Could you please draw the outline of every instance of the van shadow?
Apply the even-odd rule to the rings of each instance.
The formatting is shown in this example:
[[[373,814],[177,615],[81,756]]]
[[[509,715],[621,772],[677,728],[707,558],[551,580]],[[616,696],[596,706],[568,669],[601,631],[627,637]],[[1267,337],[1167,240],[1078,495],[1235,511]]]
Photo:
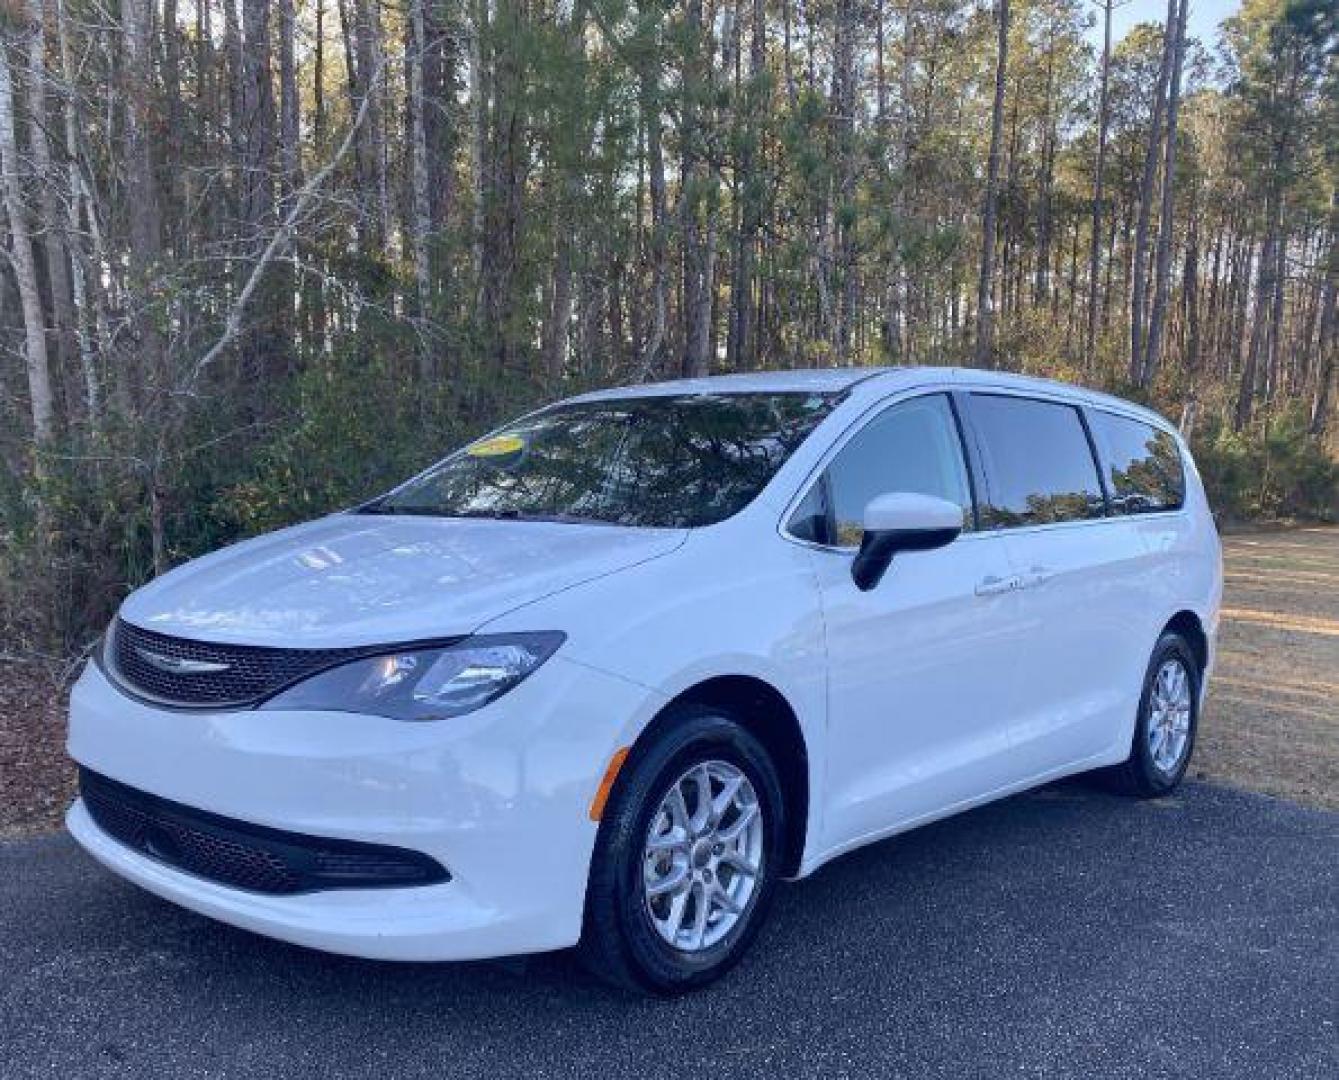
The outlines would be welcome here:
[[[843,1072],[874,1053],[918,1066],[913,1075],[964,1075],[975,1060],[995,1076],[1031,1061],[1027,1041],[1084,1025],[1107,1009],[1156,1031],[1167,1021],[1165,1005],[1147,1001],[1130,964],[1130,935],[1172,934],[1164,970],[1183,982],[1186,957],[1166,920],[1165,867],[1169,844],[1203,844],[1214,831],[1214,789],[1190,786],[1177,798],[1148,804],[1115,798],[1082,782],[1066,781],[859,850],[780,890],[769,922],[739,969],[702,992],[666,1001],[620,994],[589,975],[569,953],[477,964],[395,964],[329,956],[208,921],[90,869],[82,899],[54,920],[67,957],[99,953],[99,965],[83,965],[62,994],[99,1013],[106,1029],[138,1033],[131,1046],[115,1039],[111,1049],[151,1072],[151,1048],[189,1038],[190,1053],[218,1063],[246,1059],[285,1075],[368,1076],[395,1060],[393,1075],[678,1075],[727,1063],[733,1072],[775,1075],[790,1063],[802,1071]],[[1209,888],[1188,870],[1181,885],[1187,892]]]
[[[1147,809],[1071,781],[996,804],[848,854],[805,881],[781,887],[770,922],[738,970],[699,994],[667,1002],[638,999],[608,988],[587,974],[569,953],[511,961],[461,964],[393,964],[330,956],[223,926],[102,878],[103,902],[131,906],[117,922],[130,932],[117,953],[152,958],[138,966],[135,995],[104,1002],[114,1012],[135,1014],[152,1005],[154,1024],[173,1016],[186,1028],[204,1011],[220,1038],[220,1016],[252,1042],[268,1039],[297,1048],[294,1022],[341,1034],[350,1061],[383,1053],[433,1055],[449,1044],[455,1057],[483,1068],[496,1052],[601,1067],[610,1054],[636,1056],[642,1021],[654,1027],[658,1060],[703,1061],[722,1053],[766,1056],[823,1036],[829,1043],[877,1015],[880,1031],[921,1030],[942,1026],[958,1041],[972,1036],[956,1031],[960,1015],[987,1008],[994,1028],[1054,997],[1060,987],[1050,955],[1098,957],[1108,951],[1122,896],[1138,896],[1140,860],[1122,847],[1150,821]]]

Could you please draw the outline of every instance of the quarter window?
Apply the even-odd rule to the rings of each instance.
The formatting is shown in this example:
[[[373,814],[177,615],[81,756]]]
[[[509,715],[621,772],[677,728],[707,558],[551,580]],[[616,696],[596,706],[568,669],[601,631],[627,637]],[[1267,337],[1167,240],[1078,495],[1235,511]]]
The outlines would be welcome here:
[[[1123,514],[1138,514],[1178,509],[1184,504],[1185,486],[1184,470],[1176,442],[1172,435],[1149,424],[1107,412],[1094,410],[1089,413],[1094,435],[1102,452],[1113,512]]]
[[[840,546],[857,546],[861,542],[865,507],[877,495],[899,492],[932,495],[962,506],[965,530],[972,527],[972,498],[956,421],[946,394],[933,394],[898,403],[874,418],[847,443],[828,467],[824,476],[807,494],[792,517],[788,530],[797,537]]]
[[[983,513],[983,525],[1001,528],[1099,518],[1105,514],[1105,502],[1092,452],[1078,410],[1070,405],[1012,396],[977,394],[972,395],[972,420],[980,435],[990,491],[989,505]]]

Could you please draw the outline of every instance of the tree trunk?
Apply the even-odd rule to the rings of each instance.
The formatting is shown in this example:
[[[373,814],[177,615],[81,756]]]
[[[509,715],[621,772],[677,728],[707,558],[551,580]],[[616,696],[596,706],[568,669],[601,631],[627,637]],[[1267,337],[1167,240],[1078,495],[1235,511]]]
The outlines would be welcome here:
[[[1164,46],[1154,97],[1149,134],[1139,192],[1139,212],[1136,226],[1131,274],[1130,350],[1128,366],[1130,381],[1138,386],[1141,381],[1144,353],[1144,337],[1147,284],[1147,247],[1156,179],[1166,92],[1174,56],[1178,13],[1178,0],[1168,0],[1168,10],[1164,30]]]
[[[388,182],[384,152],[384,143],[382,45],[379,0],[353,0],[352,28],[345,17],[346,49],[353,50],[346,58],[350,76],[351,104],[356,113],[364,99],[368,101],[367,118],[359,133],[357,159],[360,182],[360,230],[363,256],[382,258],[391,231]]]
[[[545,321],[542,347],[544,371],[550,387],[558,386],[564,373],[572,308],[572,269],[571,242],[559,235],[556,242],[557,248],[554,260],[547,317]]]
[[[131,391],[127,396],[134,401],[134,388],[148,388],[163,379],[163,345],[156,318],[149,308],[157,300],[155,282],[161,256],[161,230],[158,195],[150,139],[151,122],[151,44],[152,0],[123,0],[126,95],[125,100],[124,153],[126,164],[125,204],[128,216],[131,326],[137,342],[138,378],[132,369],[124,374]]]
[[[295,51],[296,13],[294,0],[278,0],[279,26],[279,84],[280,88],[278,154],[280,169],[279,192],[285,207],[303,184],[300,132],[300,102]],[[292,371],[296,344],[293,308],[298,276],[299,244],[289,244],[283,261],[275,268],[275,339],[286,362],[286,372]],[[299,320],[295,325],[299,328],[304,324]]]
[[[165,160],[174,164],[183,161],[185,127],[183,118],[184,112],[181,89],[181,34],[178,25],[178,0],[163,0],[161,34],[163,46],[162,75],[166,108],[166,130],[163,135]],[[165,170],[162,180],[168,208],[180,205],[182,194],[181,169],[174,167]],[[187,229],[174,227],[168,230],[169,244],[173,252],[180,256],[186,251],[188,242]]]
[[[489,0],[471,0],[471,9],[474,14],[474,26],[470,35],[469,91],[473,126],[473,143],[470,161],[473,199],[472,208],[472,262],[474,278],[479,298],[482,303],[487,159],[490,86],[486,61],[489,50]]]
[[[831,107],[834,114],[834,141],[836,152],[837,186],[835,204],[835,240],[839,290],[833,342],[833,359],[841,367],[850,362],[857,281],[856,272],[856,208],[855,114],[856,110],[855,59],[857,14],[855,0],[838,0],[835,15]]]
[[[68,100],[63,104],[64,145],[67,162],[67,191],[65,239],[70,259],[70,284],[74,309],[80,371],[84,385],[85,407],[91,434],[97,438],[102,428],[101,389],[94,356],[93,341],[99,320],[98,314],[93,311],[86,278],[84,247],[81,238],[81,216],[88,201],[79,164],[77,107],[74,100]],[[74,79],[63,0],[55,0],[57,33],[62,76],[67,86],[74,86]],[[90,219],[96,211],[88,207]]]
[[[640,361],[640,376],[644,378],[658,371],[662,366],[668,323],[669,261],[667,187],[662,134],[662,106],[658,60],[653,56],[645,61],[640,75],[641,89],[640,100],[642,120],[646,133],[651,221],[650,255],[652,279],[652,310],[651,325]]]
[[[992,293],[997,206],[997,191],[1003,133],[1004,105],[1007,69],[1009,23],[1009,0],[997,0],[998,37],[990,146],[988,161],[986,187],[982,215],[982,250],[977,292],[975,355],[977,366],[994,368],[994,313]]]
[[[411,239],[417,298],[417,315],[422,324],[420,329],[418,373],[426,394],[436,381],[435,351],[425,334],[426,322],[432,315],[432,273],[429,244],[432,222],[429,182],[426,102],[424,70],[428,46],[427,25],[424,10],[425,0],[409,0],[410,47],[408,62],[411,132]]]
[[[270,0],[243,0],[242,31],[244,45],[241,78],[241,99],[240,219],[242,247],[251,263],[265,245],[275,219],[275,109],[270,32]],[[242,340],[243,375],[249,385],[261,386],[268,371],[277,367],[275,362],[284,351],[276,318],[280,307],[275,287],[267,287],[257,309],[256,328]]]
[[[1053,225],[1053,196],[1056,152],[1058,139],[1054,68],[1056,45],[1055,25],[1053,18],[1049,28],[1046,52],[1046,74],[1044,86],[1043,131],[1041,153],[1042,174],[1038,201],[1037,224],[1037,245],[1033,289],[1034,303],[1045,304],[1051,297],[1051,256]]]
[[[55,422],[44,318],[26,206],[24,202],[16,128],[15,106],[8,40],[0,36],[0,168],[3,172],[3,193],[11,240],[10,260],[13,267],[23,315],[26,369],[38,475],[42,475],[42,455],[54,438]]]
[[[1156,257],[1155,288],[1144,355],[1139,369],[1137,383],[1141,388],[1149,386],[1159,363],[1170,282],[1170,269],[1174,222],[1178,116],[1188,0],[1181,0],[1173,22],[1169,22],[1169,32],[1173,34],[1173,53],[1168,95],[1159,233]]]
[[[65,245],[64,219],[57,201],[60,182],[53,164],[48,132],[49,128],[47,97],[49,78],[46,66],[45,20],[42,0],[27,0],[29,21],[27,94],[30,118],[29,137],[36,191],[41,215],[40,231],[50,290],[57,350],[54,362],[57,372],[72,367],[76,350],[74,337],[76,319],[72,303],[70,276]]]
[[[284,195],[289,197],[302,186],[302,172],[300,130],[300,100],[297,82],[297,68],[295,54],[296,0],[279,0],[279,39],[280,103],[279,143]]]
[[[1310,416],[1309,431],[1318,436],[1324,431],[1328,417],[1339,345],[1339,249],[1339,187],[1331,193],[1328,252],[1323,273],[1322,293],[1318,335],[1319,367]]]
[[[704,23],[702,0],[687,0],[685,20],[687,29],[681,107],[682,179],[679,208],[683,238],[683,337],[682,374],[690,378],[706,375],[710,367],[709,351],[714,253],[711,249],[716,211],[709,175],[711,171],[706,161],[706,112],[714,41],[709,27]]]
[[[745,92],[747,107],[740,136],[742,143],[739,165],[739,191],[741,202],[737,265],[732,284],[730,335],[728,351],[731,366],[736,369],[750,369],[757,365],[754,303],[756,252],[762,219],[763,181],[756,175],[759,137],[757,128],[763,115],[762,98],[766,73],[766,14],[763,0],[753,0],[749,76]]]
[[[1183,366],[1193,382],[1199,376],[1201,344],[1201,318],[1199,293],[1200,229],[1198,187],[1192,193],[1191,217],[1183,275],[1183,301],[1186,325],[1186,341]]]
[[[1245,428],[1252,418],[1262,355],[1265,350],[1266,326],[1273,303],[1274,285],[1273,280],[1276,266],[1275,237],[1273,230],[1274,215],[1272,205],[1268,215],[1269,231],[1262,243],[1258,264],[1258,274],[1254,308],[1254,317],[1246,359],[1241,375],[1235,411],[1235,429],[1239,431]]]

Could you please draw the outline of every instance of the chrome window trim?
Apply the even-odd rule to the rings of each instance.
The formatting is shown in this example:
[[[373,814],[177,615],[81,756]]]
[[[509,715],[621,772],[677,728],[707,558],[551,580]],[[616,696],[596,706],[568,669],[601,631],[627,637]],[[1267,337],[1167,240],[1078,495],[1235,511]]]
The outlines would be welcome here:
[[[987,380],[964,379],[958,382],[931,382],[903,388],[874,402],[837,435],[786,503],[778,519],[776,530],[781,539],[802,548],[831,554],[854,555],[859,547],[824,544],[795,536],[787,528],[794,512],[837,455],[854,436],[883,411],[914,398],[938,393],[951,395],[955,392],[1013,396],[1073,407],[1081,412],[1085,409],[1098,410],[1153,426],[1171,435],[1176,442],[1184,473],[1189,474],[1188,451],[1179,432],[1162,417],[1133,405],[1127,410],[1113,403],[1095,403],[1081,391],[1054,393],[992,382]],[[1190,499],[1186,497],[1179,508],[1139,514],[1108,514],[1095,518],[1006,527],[980,528],[960,534],[953,544],[972,540],[1024,535],[1058,529],[1084,528],[1188,516]],[[964,461],[964,466],[970,471],[970,462]]]
[[[784,541],[813,550],[854,555],[859,547],[820,543],[795,536],[789,530],[788,525],[799,505],[808,495],[813,485],[819,481],[833,460],[856,435],[886,411],[907,401],[936,394],[951,396],[954,390],[963,388],[951,382],[932,382],[903,388],[874,402],[848,425],[829,445],[815,465],[800,483],[797,490],[787,502],[777,522],[777,533]],[[974,529],[960,535],[959,540],[985,534],[987,530]],[[963,465],[970,479],[971,465],[964,452]],[[955,426],[959,423],[955,415]]]

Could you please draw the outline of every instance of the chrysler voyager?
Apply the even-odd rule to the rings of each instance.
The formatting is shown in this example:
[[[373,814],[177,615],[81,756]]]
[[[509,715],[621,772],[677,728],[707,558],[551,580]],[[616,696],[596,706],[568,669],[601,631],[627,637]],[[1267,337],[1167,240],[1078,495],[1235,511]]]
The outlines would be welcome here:
[[[473,442],[387,494],[350,510],[237,544],[174,569],[128,597],[72,693],[69,744],[82,784],[67,825],[80,844],[114,872],[193,911],[290,942],[358,956],[416,961],[477,958],[578,946],[592,968],[621,985],[664,994],[694,988],[725,972],[754,939],[779,881],[803,877],[850,849],[1073,773],[1096,771],[1124,793],[1155,797],[1174,788],[1187,769],[1214,647],[1221,586],[1219,541],[1194,464],[1175,428],[1131,403],[1049,382],[991,373],[934,368],[799,371],[672,382],[586,394],[540,410]]]

